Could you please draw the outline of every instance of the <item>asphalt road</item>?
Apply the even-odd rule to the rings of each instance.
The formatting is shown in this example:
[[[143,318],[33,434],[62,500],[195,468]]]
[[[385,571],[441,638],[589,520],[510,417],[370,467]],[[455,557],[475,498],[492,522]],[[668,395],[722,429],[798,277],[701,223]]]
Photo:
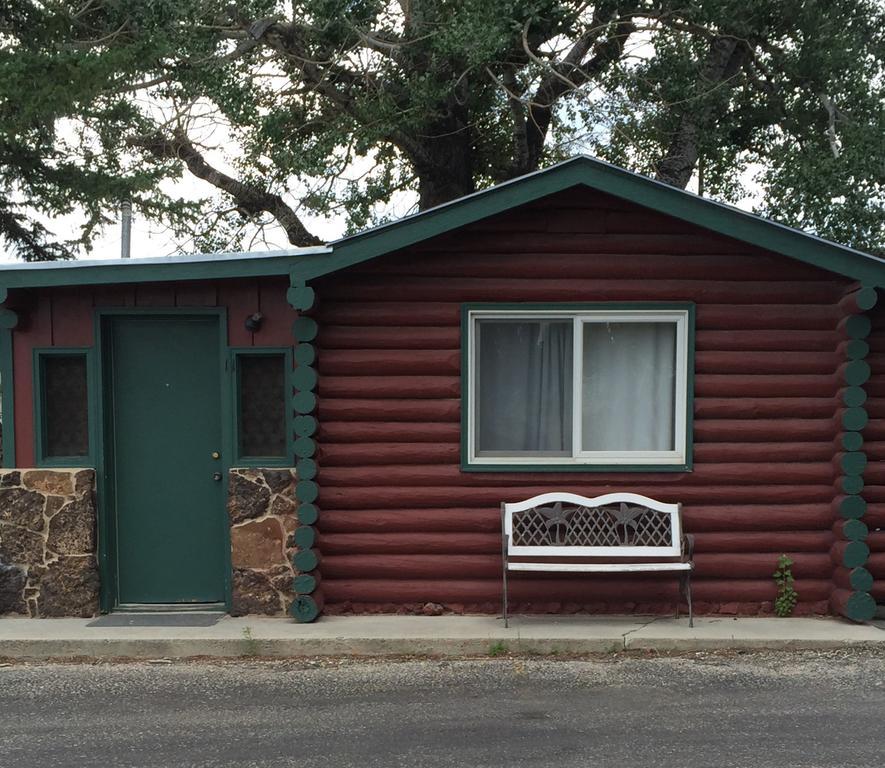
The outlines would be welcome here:
[[[355,663],[303,662],[0,666],[0,764],[3,768],[115,766],[286,766],[340,768],[351,766],[508,766],[573,766],[740,767],[882,766],[885,755],[885,657],[880,653],[837,652],[645,659],[618,657],[593,661],[494,660]]]

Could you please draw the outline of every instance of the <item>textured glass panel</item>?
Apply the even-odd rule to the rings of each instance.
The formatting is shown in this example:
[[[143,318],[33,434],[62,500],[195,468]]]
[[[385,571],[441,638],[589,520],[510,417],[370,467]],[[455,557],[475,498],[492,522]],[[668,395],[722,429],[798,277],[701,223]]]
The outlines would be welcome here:
[[[572,438],[572,400],[573,378],[572,350],[573,326],[571,320],[495,320],[479,320],[476,330],[478,349],[476,393],[477,456],[562,456],[571,454]]]
[[[239,420],[240,455],[248,457],[282,457],[286,455],[285,412],[285,357],[281,354],[266,355],[240,355],[238,359],[240,404],[239,409]]]
[[[44,454],[45,458],[87,456],[89,451],[87,378],[86,359],[84,354],[72,355],[46,355],[41,358],[42,367]]]
[[[583,329],[582,435],[584,451],[666,451],[674,449],[675,389],[677,325],[671,322],[586,322]]]

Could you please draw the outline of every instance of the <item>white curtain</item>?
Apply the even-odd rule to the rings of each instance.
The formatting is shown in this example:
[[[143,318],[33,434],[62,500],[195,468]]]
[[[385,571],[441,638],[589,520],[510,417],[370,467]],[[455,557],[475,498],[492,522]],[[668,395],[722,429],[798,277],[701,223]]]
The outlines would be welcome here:
[[[503,455],[518,455],[525,452],[537,455],[571,455],[572,437],[573,330],[571,321],[545,320],[482,320],[477,323],[478,367],[476,425],[477,429],[477,451]]]
[[[583,451],[662,451],[674,449],[674,411],[676,360],[676,327],[674,323],[611,323],[587,322],[583,328],[582,427]]]

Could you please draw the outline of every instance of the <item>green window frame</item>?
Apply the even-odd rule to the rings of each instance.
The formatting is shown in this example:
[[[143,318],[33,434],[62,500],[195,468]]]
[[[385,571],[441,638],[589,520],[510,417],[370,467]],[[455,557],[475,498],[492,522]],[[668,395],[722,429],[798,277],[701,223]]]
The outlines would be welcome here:
[[[76,347],[34,348],[33,355],[34,429],[36,466],[41,467],[93,467],[95,463],[95,450],[96,444],[94,394],[96,390],[92,348]],[[46,399],[46,360],[60,357],[79,357],[83,359],[86,374],[87,450],[84,455],[53,455],[49,453],[48,426],[48,411]]]
[[[695,332],[695,305],[690,302],[592,302],[588,303],[471,303],[462,305],[461,332],[461,470],[467,472],[686,472],[692,470],[694,362]],[[575,392],[579,392],[581,372],[578,352],[583,349],[583,322],[674,322],[677,328],[676,377],[674,400],[674,450],[656,455],[644,452],[582,451],[580,436],[580,408],[574,409],[571,455],[530,456],[482,455],[476,449],[477,442],[476,407],[477,324],[482,319],[491,320],[556,319],[574,322],[573,339],[576,363],[573,372]],[[580,402],[576,394],[574,402]]]
[[[233,447],[234,459],[231,466],[248,467],[289,467],[293,465],[293,432],[294,428],[291,404],[293,359],[292,347],[244,347],[230,349],[231,368],[233,375],[232,397],[233,401],[231,411],[233,418]],[[242,409],[241,360],[250,357],[281,357],[284,375],[283,386],[283,411],[285,442],[284,454],[276,456],[256,456],[244,454],[242,450],[243,436],[242,432],[243,418]]]

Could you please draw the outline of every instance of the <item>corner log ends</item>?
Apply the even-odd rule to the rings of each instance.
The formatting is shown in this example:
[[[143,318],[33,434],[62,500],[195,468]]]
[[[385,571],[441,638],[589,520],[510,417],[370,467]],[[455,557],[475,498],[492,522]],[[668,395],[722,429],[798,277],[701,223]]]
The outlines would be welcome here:
[[[315,621],[323,610],[324,598],[318,570],[322,556],[314,547],[316,539],[315,525],[320,514],[315,504],[318,495],[315,434],[317,430],[316,407],[316,348],[314,344],[318,329],[316,320],[306,315],[315,305],[315,291],[302,281],[293,280],[287,294],[288,302],[299,314],[293,325],[295,367],[292,377],[291,407],[294,414],[294,448],[296,459],[296,481],[295,493],[298,504],[298,527],[293,535],[297,550],[292,559],[297,574],[293,582],[294,600],[290,608],[291,616],[301,624]]]
[[[866,386],[872,372],[866,358],[871,348],[866,340],[873,326],[866,313],[876,305],[878,296],[875,288],[854,285],[839,302],[841,318],[837,327],[842,339],[838,347],[840,359],[838,374],[841,386],[836,416],[841,432],[841,444],[845,451],[837,456],[838,475],[835,483],[836,495],[833,506],[838,516],[833,528],[835,538],[830,554],[834,567],[830,606],[832,612],[854,621],[868,621],[875,616],[876,604],[870,593],[874,578],[866,567],[870,552],[866,540],[869,534],[868,527],[863,520],[867,510],[867,501],[862,495],[864,487],[864,472],[867,467],[867,457],[863,449],[863,431],[869,421],[865,405],[867,398]]]

